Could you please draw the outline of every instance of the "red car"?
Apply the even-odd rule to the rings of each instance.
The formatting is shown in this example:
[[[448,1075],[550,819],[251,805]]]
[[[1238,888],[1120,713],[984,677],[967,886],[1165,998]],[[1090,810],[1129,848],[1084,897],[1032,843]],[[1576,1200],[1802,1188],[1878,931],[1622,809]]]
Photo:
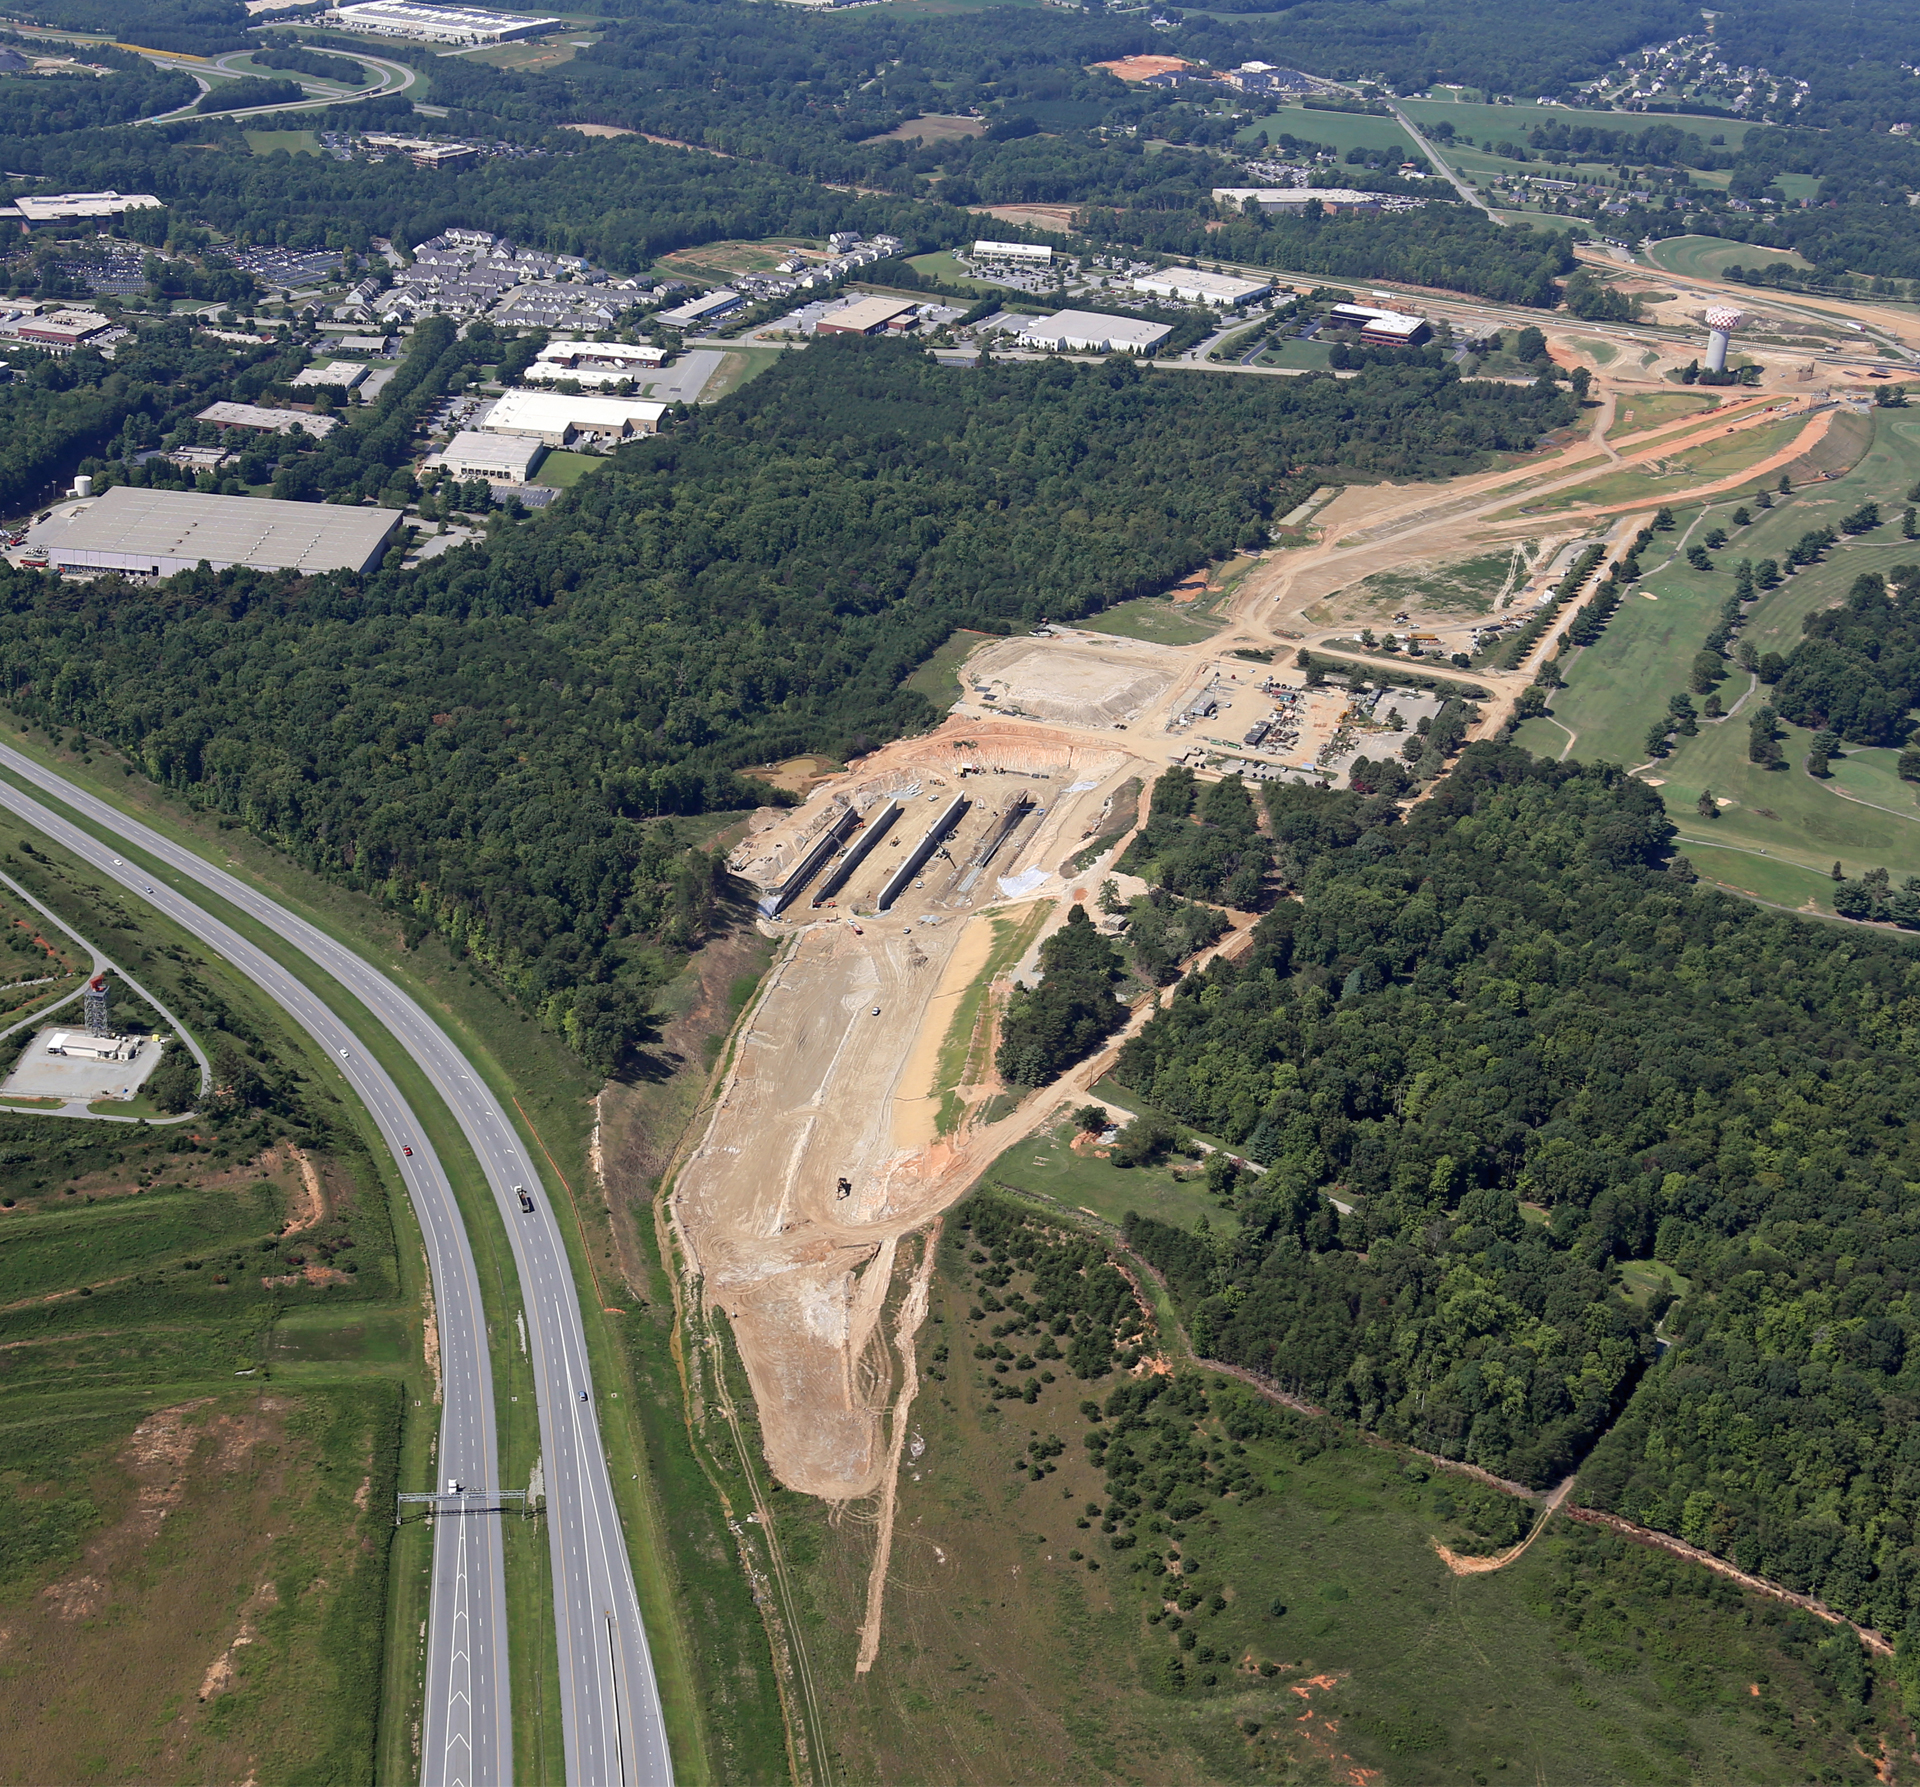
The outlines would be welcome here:
[[[412,1157],[413,1151],[410,1146],[403,1146],[403,1155],[407,1157]]]

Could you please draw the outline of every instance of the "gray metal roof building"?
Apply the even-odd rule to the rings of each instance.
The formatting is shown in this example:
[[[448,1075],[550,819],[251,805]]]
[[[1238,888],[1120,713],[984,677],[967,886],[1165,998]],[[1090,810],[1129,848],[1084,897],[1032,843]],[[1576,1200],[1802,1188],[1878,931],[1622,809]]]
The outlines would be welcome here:
[[[167,576],[205,561],[217,570],[240,564],[258,570],[293,569],[306,572],[371,569],[380,559],[402,515],[396,510],[166,491],[115,485],[95,499],[64,507],[30,531],[30,543],[45,548],[50,564],[65,571],[114,571],[137,575]]]

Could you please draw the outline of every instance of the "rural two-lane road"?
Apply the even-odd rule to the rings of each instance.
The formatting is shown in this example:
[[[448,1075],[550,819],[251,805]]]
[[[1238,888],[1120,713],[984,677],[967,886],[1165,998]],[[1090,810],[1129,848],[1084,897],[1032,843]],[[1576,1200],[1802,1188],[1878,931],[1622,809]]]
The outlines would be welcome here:
[[[288,968],[194,901],[190,889],[203,887],[275,934],[355,996],[408,1052],[452,1112],[486,1175],[513,1247],[537,1392],[553,1575],[566,1775],[570,1787],[669,1787],[672,1772],[660,1702],[593,1402],[583,1322],[561,1235],[532,1161],[492,1094],[430,1014],[372,964],[248,885],[10,747],[0,746],[0,765],[116,840],[113,846],[12,784],[0,780],[0,805],[142,898],[245,974],[323,1046],[365,1104],[392,1149],[426,1238],[435,1299],[444,1400],[438,1474],[470,1489],[501,1490],[498,1455],[488,1339],[473,1254],[446,1174],[397,1085],[344,1022]],[[513,1770],[504,1571],[496,1503],[475,1501],[471,1514],[442,1509],[436,1524],[421,1777],[424,1787],[505,1787]],[[115,859],[118,845],[130,846],[164,868]],[[516,1186],[534,1195],[534,1213],[522,1212]]]

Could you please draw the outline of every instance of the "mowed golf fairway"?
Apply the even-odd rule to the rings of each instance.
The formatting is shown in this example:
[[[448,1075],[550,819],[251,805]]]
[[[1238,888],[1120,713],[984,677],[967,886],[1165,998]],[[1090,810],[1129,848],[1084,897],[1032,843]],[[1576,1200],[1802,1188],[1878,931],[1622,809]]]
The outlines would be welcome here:
[[[1702,877],[1784,905],[1830,912],[1831,867],[1838,860],[1850,877],[1883,866],[1897,879],[1920,872],[1920,810],[1913,787],[1897,779],[1891,749],[1852,750],[1823,781],[1803,772],[1812,733],[1782,725],[1785,769],[1767,770],[1748,762],[1749,718],[1770,691],[1735,665],[1719,688],[1727,720],[1702,721],[1698,737],[1675,739],[1670,756],[1649,765],[1645,738],[1674,694],[1687,689],[1690,667],[1733,587],[1731,569],[1742,558],[1781,558],[1798,537],[1876,499],[1887,519],[1870,534],[1843,543],[1749,607],[1741,637],[1759,654],[1792,651],[1808,615],[1841,601],[1858,575],[1920,560],[1920,543],[1901,539],[1898,522],[1906,491],[1920,474],[1920,419],[1882,410],[1862,461],[1842,477],[1808,486],[1740,530],[1729,523],[1736,496],[1676,511],[1676,528],[1648,552],[1649,572],[1594,645],[1570,655],[1549,718],[1527,721],[1516,741],[1543,755],[1645,765]],[[1698,537],[1713,524],[1733,535],[1710,574],[1693,572],[1677,554],[1662,563],[1655,554]],[[1722,805],[1710,820],[1697,809],[1708,789]]]

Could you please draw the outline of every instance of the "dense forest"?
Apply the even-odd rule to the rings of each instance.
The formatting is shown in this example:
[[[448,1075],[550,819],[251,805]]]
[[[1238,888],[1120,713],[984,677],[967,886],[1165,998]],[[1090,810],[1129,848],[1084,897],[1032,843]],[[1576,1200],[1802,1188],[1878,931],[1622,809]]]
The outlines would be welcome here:
[[[115,72],[104,77],[83,73],[50,77],[26,75],[0,79],[0,140],[37,137],[119,125],[179,108],[195,98],[199,88],[191,76],[178,69],[160,69],[139,58],[109,49],[88,51],[92,59],[115,66]]]
[[[769,797],[736,781],[735,768],[800,750],[854,751],[933,715],[901,682],[959,624],[1006,630],[1160,589],[1194,566],[1265,538],[1270,521],[1325,477],[1423,477],[1464,470],[1569,418],[1561,391],[1462,381],[1454,369],[1276,380],[1205,379],[1115,363],[941,367],[911,344],[838,338],[789,357],[733,397],[620,454],[539,518],[410,571],[357,579],[188,574],[151,589],[8,575],[0,671],[22,710],[111,739],[159,780],[240,819],[311,867],[382,895],[437,928],[602,1067],[640,1033],[660,951],[692,941],[706,912],[708,872],[657,819]],[[466,380],[489,345],[438,320],[421,327],[394,383],[323,444],[282,462],[288,495],[378,496],[401,470],[413,414]],[[242,376],[271,382],[278,363],[265,357]]]
[[[89,32],[152,49],[205,56],[246,48],[253,41],[247,34],[248,15],[242,0],[30,0],[30,4],[14,9],[11,18],[67,30]]]
[[[1700,888],[1667,851],[1671,830],[1655,792],[1609,768],[1540,762],[1509,746],[1481,744],[1403,821],[1389,802],[1295,788],[1269,793],[1281,871],[1299,892],[1263,919],[1255,952],[1197,976],[1124,1052],[1117,1077],[1157,1109],[1225,1139],[1265,1169],[1234,1188],[1241,1231],[1226,1243],[1136,1220],[1133,1241],[1168,1274],[1201,1346],[1397,1438],[1539,1483],[1552,1481],[1597,1444],[1580,1495],[1712,1548],[1897,1633],[1920,1579],[1920,1479],[1902,1450],[1916,1394],[1908,1284],[1920,1263],[1915,1045],[1920,1039],[1920,958],[1908,942],[1814,925]],[[1658,1257],[1678,1272],[1678,1290],[1629,1297],[1617,1263]],[[1663,1317],[1675,1346],[1657,1363],[1651,1329]],[[1341,1218],[1321,1192],[1356,1206]]]
[[[20,345],[8,349],[14,377],[0,388],[0,505],[13,512],[43,496],[50,481],[69,473],[82,454],[117,450],[126,454],[159,444],[163,433],[218,396],[226,395],[251,362],[272,366],[271,349],[246,354],[194,332],[183,322],[149,325],[110,362],[90,349],[60,359]]]
[[[1028,1087],[1045,1083],[1092,1052],[1127,1020],[1128,1010],[1113,991],[1122,971],[1119,953],[1091,922],[1083,906],[1074,904],[1064,925],[1042,943],[1039,960],[1040,978],[1036,985],[1015,984],[1001,1021],[995,1066],[1009,1085]]]

